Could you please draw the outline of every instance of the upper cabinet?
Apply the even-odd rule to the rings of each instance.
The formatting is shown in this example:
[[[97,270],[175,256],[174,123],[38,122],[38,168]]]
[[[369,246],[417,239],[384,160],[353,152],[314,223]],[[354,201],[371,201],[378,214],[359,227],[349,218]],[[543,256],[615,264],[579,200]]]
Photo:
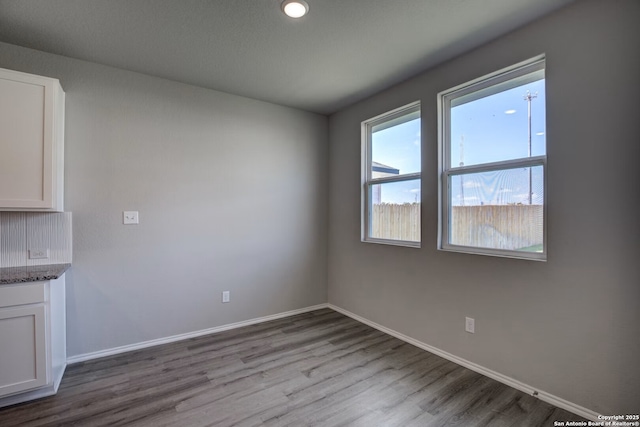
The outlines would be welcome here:
[[[65,94],[58,80],[4,69],[0,69],[0,211],[63,211],[64,165],[64,116]]]

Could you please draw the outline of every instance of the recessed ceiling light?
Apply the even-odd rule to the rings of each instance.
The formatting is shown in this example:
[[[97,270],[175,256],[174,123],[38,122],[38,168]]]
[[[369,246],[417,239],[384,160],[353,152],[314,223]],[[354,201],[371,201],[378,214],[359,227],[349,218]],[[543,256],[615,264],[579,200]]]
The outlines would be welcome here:
[[[505,114],[512,114],[516,113],[516,110],[512,109],[508,110],[507,111],[506,109]]]
[[[307,14],[309,9],[309,5],[303,0],[284,0],[281,6],[284,13],[288,16],[292,18],[299,18]]]

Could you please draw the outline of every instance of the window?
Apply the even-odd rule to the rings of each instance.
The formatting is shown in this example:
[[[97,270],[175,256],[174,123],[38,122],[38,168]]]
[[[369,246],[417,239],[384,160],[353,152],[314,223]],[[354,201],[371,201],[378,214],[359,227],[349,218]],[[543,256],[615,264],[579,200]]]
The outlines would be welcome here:
[[[440,133],[441,207],[439,248],[444,250],[541,260],[546,260],[546,189],[545,64],[544,58],[539,57],[439,94],[440,108]]]
[[[362,123],[363,143],[363,186],[362,190],[363,220],[362,241],[382,243],[419,247],[421,232],[421,133],[420,104],[416,102],[366,121]]]

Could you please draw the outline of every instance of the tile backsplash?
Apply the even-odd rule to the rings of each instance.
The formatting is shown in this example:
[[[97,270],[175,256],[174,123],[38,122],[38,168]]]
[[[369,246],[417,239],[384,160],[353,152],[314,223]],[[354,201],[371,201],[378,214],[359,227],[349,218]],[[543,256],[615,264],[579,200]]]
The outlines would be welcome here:
[[[24,212],[0,212],[0,268],[52,264],[72,263],[72,212],[50,213]],[[41,259],[29,259],[29,250],[48,250],[50,257]]]

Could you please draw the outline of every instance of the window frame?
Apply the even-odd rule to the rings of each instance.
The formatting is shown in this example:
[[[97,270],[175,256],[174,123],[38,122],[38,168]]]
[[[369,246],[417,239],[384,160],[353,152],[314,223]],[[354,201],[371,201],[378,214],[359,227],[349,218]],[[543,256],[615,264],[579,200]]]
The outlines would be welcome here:
[[[547,261],[548,187],[547,149],[545,140],[545,155],[539,156],[525,157],[509,160],[453,167],[451,162],[450,115],[452,101],[465,97],[467,102],[486,97],[523,84],[529,81],[540,80],[529,78],[532,73],[541,73],[546,80],[546,62],[544,54],[533,58],[438,93],[438,114],[439,186],[438,250],[539,261]],[[543,170],[543,252],[530,252],[449,244],[451,197],[451,177],[484,172],[541,166]]]
[[[414,241],[395,239],[384,239],[371,237],[371,213],[369,208],[372,197],[372,189],[373,185],[418,180],[422,190],[422,131],[420,138],[420,171],[388,177],[372,178],[372,129],[384,123],[392,122],[405,116],[417,113],[422,123],[421,101],[415,101],[361,122],[361,144],[362,148],[361,159],[361,241],[367,243],[374,243],[417,248],[421,248],[422,234],[422,200],[420,200],[420,241]],[[391,124],[390,127],[405,123],[414,119],[410,119]]]

